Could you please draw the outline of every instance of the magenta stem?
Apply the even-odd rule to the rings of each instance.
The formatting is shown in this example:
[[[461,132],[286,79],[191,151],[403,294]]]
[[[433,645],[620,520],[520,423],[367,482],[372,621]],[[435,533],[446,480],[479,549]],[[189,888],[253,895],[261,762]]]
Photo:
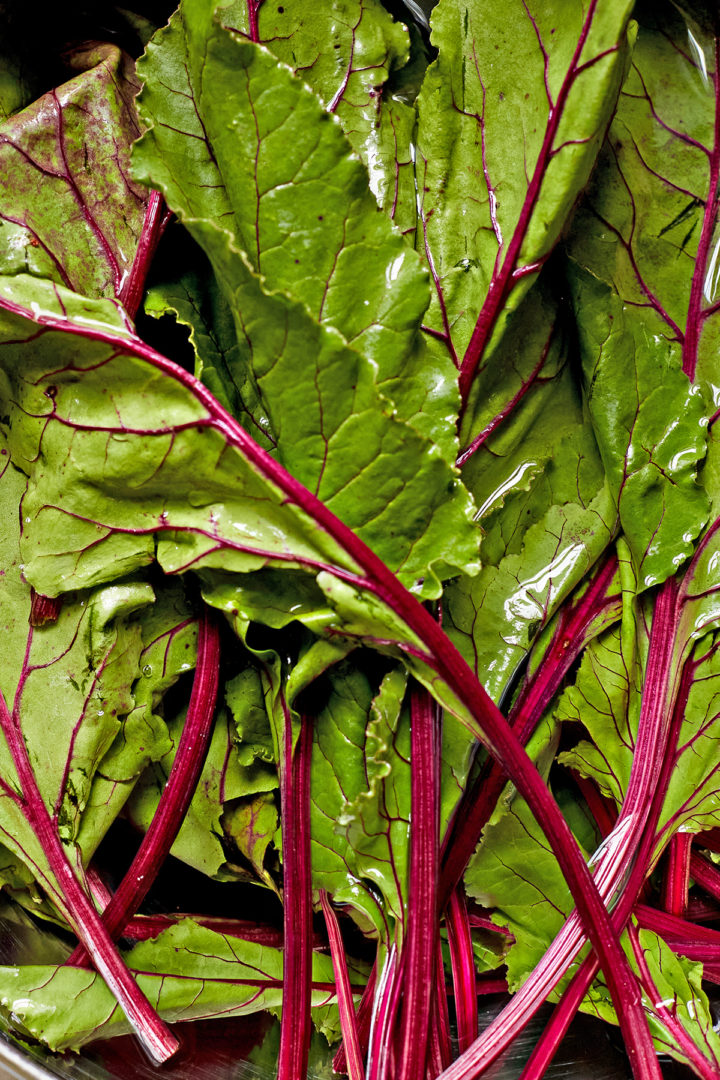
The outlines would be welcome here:
[[[377,986],[372,1015],[367,1072],[368,1080],[387,1080],[388,1076],[394,1080],[391,1070],[393,1051],[393,1036],[395,1029],[395,1022],[400,1001],[402,980],[402,962],[393,943],[388,953]]]
[[[327,930],[333,967],[337,989],[341,1028],[345,1050],[345,1070],[350,1080],[365,1080],[365,1071],[358,1033],[352,993],[343,942],[336,914],[331,905],[327,892],[321,889],[320,899]]]
[[[306,1080],[311,1032],[312,936],[311,854],[310,835],[310,770],[312,750],[312,725],[309,716],[302,716],[296,744],[293,749],[293,726],[290,711],[283,699],[284,715],[284,743],[279,765],[282,823],[284,960],[283,975],[283,999],[277,1080]]]
[[[478,1022],[476,976],[470,926],[464,892],[459,885],[452,893],[446,915],[456,1013],[459,1051],[463,1054],[478,1037]]]
[[[673,709],[672,719],[657,785],[651,791],[649,808],[635,859],[631,864],[630,874],[613,914],[613,921],[619,932],[626,925],[636,906],[643,889],[657,843],[656,833],[671,774],[675,764],[674,759],[694,674],[694,662],[687,660],[683,668],[680,685]],[[584,960],[557,1006],[526,1067],[521,1080],[535,1080],[543,1075],[567,1031],[569,1025],[598,970],[597,959],[591,955]]]
[[[103,922],[110,936],[115,939],[121,936],[126,923],[134,915],[150,889],[176,838],[194,795],[210,743],[219,681],[220,637],[216,621],[205,608],[199,620],[197,665],[187,714],[172,766],[153,818],[130,867],[103,913]],[[80,946],[71,956],[68,963],[77,966],[89,966],[91,960]]]
[[[262,1],[263,0],[246,0],[248,19],[249,37],[252,42],[259,43],[258,14]]]
[[[62,610],[63,602],[63,597],[50,597],[37,593],[35,589],[31,587],[31,604],[30,625],[33,627],[38,627],[53,623],[57,621]]]
[[[12,756],[22,794],[20,808],[42,847],[55,880],[46,879],[46,887],[92,959],[94,965],[117,1000],[151,1058],[159,1064],[171,1058],[179,1046],[178,1041],[150,1004],[120,956],[98,913],[78,882],[58,834],[56,817],[50,814],[40,792],[33,772],[18,715],[8,710],[4,697],[0,693],[0,725]]]
[[[627,885],[612,916],[615,936],[622,930],[643,885],[655,842],[654,832],[667,786],[672,750],[676,745],[691,679],[689,663],[685,665],[678,688],[673,661],[679,612],[677,581],[670,579],[660,588],[654,611],[634,758],[626,795],[614,834],[618,839],[596,871],[603,879],[603,895],[612,899],[631,864],[634,893]],[[565,924],[544,958],[501,1014],[488,1028],[481,1039],[446,1072],[444,1080],[468,1080],[481,1074],[503,1051],[521,1028],[525,1026],[566,971],[569,964],[582,946],[584,936],[574,913]],[[564,1004],[559,1019],[552,1024],[553,1054],[556,1048],[555,1039],[572,1010]],[[591,955],[581,968],[591,981],[597,969],[597,958]],[[653,1050],[652,1060],[644,1059],[643,1066],[652,1075],[659,1075],[657,1061]],[[537,1050],[538,1061],[546,1050],[542,1038]]]
[[[637,903],[634,911],[634,915],[640,928],[650,930],[662,937],[673,950],[692,960],[716,962],[720,962],[720,931],[693,923],[684,918]]]
[[[439,844],[440,731],[437,705],[427,690],[415,683],[410,694],[411,728],[411,792],[410,859],[406,913],[406,939],[403,945],[404,977],[398,1080],[416,1080],[424,1075],[427,1061],[428,1037],[432,1017],[435,975],[434,968],[438,930],[437,911],[437,891]]]
[[[283,933],[274,927],[249,920],[208,916],[193,912],[184,912],[170,915],[142,915],[136,916],[126,923],[122,931],[122,936],[132,941],[143,941],[152,939],[187,919],[224,936],[257,943],[265,946],[279,949],[283,947]],[[322,948],[324,944],[316,934],[313,941],[313,949]]]
[[[429,1066],[433,1077],[437,1076],[448,1067],[452,1060],[452,1045],[450,1031],[450,1020],[441,941],[438,934],[436,954],[436,987],[434,1001],[433,1021],[428,1059]]]
[[[361,1060],[366,1060],[370,1041],[370,1035],[377,975],[377,960],[372,968],[361,998],[356,1014],[355,1025],[358,1035]],[[348,1072],[344,1044],[343,1042],[334,1056],[333,1063],[333,1072],[341,1074]]]
[[[131,319],[135,319],[141,303],[148,272],[160,240],[169,222],[171,215],[165,209],[163,197],[156,191],[151,191],[149,196],[139,242],[130,272],[120,290],[118,297]]]
[[[694,882],[713,897],[720,900],[720,871],[700,854],[692,852],[690,862],[690,875]]]
[[[683,916],[687,909],[690,872],[690,863],[693,834],[683,832],[674,834],[668,847],[663,885],[663,906],[668,913],[678,916]]]

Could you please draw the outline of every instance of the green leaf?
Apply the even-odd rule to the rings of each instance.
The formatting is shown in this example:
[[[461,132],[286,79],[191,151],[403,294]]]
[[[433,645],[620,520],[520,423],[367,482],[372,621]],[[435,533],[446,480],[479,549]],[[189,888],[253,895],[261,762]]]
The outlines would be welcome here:
[[[407,897],[410,815],[410,732],[408,711],[402,708],[408,678],[403,668],[397,668],[386,675],[372,704],[371,716],[365,732],[364,767],[367,789],[360,790],[354,800],[348,800],[338,823],[342,827],[352,851],[352,864],[358,877],[372,882],[381,892],[386,908],[400,928],[404,925],[404,913]]]
[[[493,920],[509,929],[516,939],[504,955],[508,971],[508,982],[512,990],[517,989],[541,959],[556,936],[573,907],[572,899],[556,859],[523,799],[515,798],[509,806],[503,804],[484,831],[483,839],[466,872],[465,882],[468,893],[480,903],[493,909]]]
[[[146,85],[139,99],[140,112],[149,129],[133,151],[135,175],[161,191],[214,261],[224,258],[223,228],[273,289],[285,290],[376,365],[379,388],[394,402],[402,418],[411,420],[444,444],[449,459],[451,426],[457,407],[454,370],[446,359],[429,365],[424,344],[418,340],[419,325],[428,300],[426,277],[416,257],[379,210],[368,186],[368,177],[339,126],[308,88],[268,51],[213,23],[207,0],[187,0],[168,28],[158,34],[138,70]],[[219,229],[199,231],[197,222],[215,222]]]
[[[329,695],[313,721],[312,800],[313,879],[317,887],[327,889],[337,902],[347,903],[365,916],[386,941],[390,932],[386,921],[391,917],[401,934],[407,897],[408,839],[410,808],[409,719],[401,710],[406,686],[406,675],[401,667],[392,668],[377,688],[373,685],[378,663],[355,654],[328,672]],[[443,725],[440,831],[442,837],[463,790],[476,741],[454,717],[446,713]]]
[[[598,279],[578,270],[572,277],[579,322],[588,408],[623,531],[631,549],[642,589],[661,583],[687,559],[708,516],[708,499],[697,482],[697,468],[705,453],[707,420],[701,396],[682,373],[677,345],[664,336],[650,331],[641,315]]]
[[[338,824],[348,800],[366,786],[363,746],[372,693],[366,674],[344,659],[349,647],[336,640],[316,640],[305,632],[293,648],[286,639],[284,659],[273,647],[259,648],[248,643],[248,625],[238,618],[234,627],[260,662],[261,688],[249,677],[233,680],[232,695],[240,733],[260,731],[262,740],[240,748],[245,757],[256,752],[277,762],[279,770],[288,767],[286,745],[289,734],[294,747],[302,722],[312,727],[310,814],[311,866],[313,888],[330,890],[336,901],[348,903],[363,924],[382,925],[377,896],[358,879],[353,856]],[[313,694],[300,711],[297,700],[304,690]],[[237,700],[238,691],[248,694],[245,709]],[[259,714],[264,693],[264,726]],[[267,642],[282,649],[282,639]],[[249,847],[254,847],[254,836],[248,836]]]
[[[151,562],[156,544],[158,561],[169,573],[200,564],[244,572],[270,565],[308,566],[316,572],[334,564],[354,573],[354,560],[294,502],[289,502],[262,470],[235,447],[213,419],[213,408],[175,378],[137,356],[148,351],[128,333],[111,304],[87,301],[29,277],[17,278],[10,285],[15,305],[22,298],[41,323],[10,314],[3,315],[4,334],[14,342],[3,351],[15,397],[25,413],[13,411],[11,426],[15,451],[34,480],[25,504],[24,544],[27,574],[45,594],[117,576]],[[455,481],[448,493],[447,469],[439,455],[426,445],[424,466],[417,461],[418,436],[407,427],[381,415],[358,430],[358,460],[340,463],[347,481],[372,496],[364,472],[377,469],[377,455],[389,474],[374,495],[375,518],[368,518],[370,508],[337,494],[354,513],[348,522],[404,580],[428,595],[438,594],[438,578],[473,560],[474,534],[467,519],[468,498]],[[445,544],[458,552],[446,561],[433,541],[423,558],[423,537],[429,532],[445,536]],[[396,481],[404,456],[415,478],[405,488]],[[415,491],[411,514],[407,491]]]
[[[621,300],[625,333],[637,342],[659,370],[666,367],[669,358],[689,376],[707,386],[715,381],[718,332],[717,275],[718,207],[716,195],[718,146],[714,132],[720,91],[717,66],[718,29],[714,5],[694,4],[692,12],[673,4],[646,5],[639,11],[639,30],[632,63],[594,180],[576,223],[570,247],[577,262],[612,288]]]
[[[542,519],[530,527],[524,535],[520,552],[506,554],[495,566],[488,564],[476,579],[462,578],[450,585],[446,593],[447,631],[492,697],[499,702],[509,682],[539,633],[569,593],[584,577],[612,538],[614,522],[610,501],[603,489],[584,506],[575,502],[550,506]]]
[[[556,715],[563,721],[581,722],[591,734],[592,742],[583,739],[574,749],[561,754],[560,760],[583,775],[594,780],[602,793],[613,799],[618,807],[622,804],[632,764],[640,702],[640,674],[633,652],[628,657],[623,650],[623,635],[620,627],[614,627],[588,646],[574,685],[565,692],[559,703]]]
[[[411,554],[414,562],[422,564],[425,551],[438,557],[442,550],[452,504],[467,516],[451,539],[453,547],[464,541],[467,561],[478,539],[469,521],[471,503],[452,470],[417,432],[390,415],[390,404],[379,397],[374,366],[348,347],[338,333],[317,323],[300,303],[280,293],[269,294],[243,258],[212,225],[197,223],[194,230],[200,239],[213,237],[216,267],[235,317],[238,331],[238,360],[229,364],[230,375],[248,370],[260,393],[277,446],[275,455],[288,470],[343,520],[353,523],[358,536],[369,541],[366,522],[372,522],[372,533],[383,534],[387,546],[396,530],[386,517],[385,506],[406,523],[417,515],[428,490],[435,487],[447,493],[445,513],[436,530],[431,523]],[[399,565],[398,556],[388,553],[388,559]]]
[[[594,381],[590,394],[590,406],[624,526],[638,563],[650,583],[662,580],[688,554],[707,513],[693,481],[696,464],[703,456],[703,425],[715,406],[712,399],[718,322],[716,317],[717,187],[717,147],[713,133],[718,104],[717,27],[713,12],[698,5],[693,16],[670,5],[643,10],[633,63],[592,185],[570,241],[571,256],[592,278],[580,273],[581,328],[585,341],[587,375],[601,383],[593,410]],[[624,364],[627,392],[618,397],[624,408],[610,419],[602,383],[621,374]],[[698,379],[708,398],[704,407],[696,387],[688,387],[679,373],[680,367],[691,380]],[[712,467],[704,475],[711,499],[715,492]],[[627,364],[630,351],[637,352],[633,368]]]
[[[313,848],[313,879],[317,887],[330,891],[336,902],[348,904],[365,931],[375,930],[385,944],[403,940],[408,891],[410,807],[410,738],[409,715],[403,704],[408,677],[401,666],[390,669],[376,688],[377,661],[356,654],[328,672],[329,695],[322,708],[317,711],[313,723],[312,795],[311,820]],[[444,832],[463,791],[476,742],[459,722],[448,714],[444,717],[441,769],[440,836]]]
[[[587,420],[568,356],[569,348],[555,299],[545,278],[527,297],[508,322],[506,333],[497,355],[503,361],[497,373],[488,368],[480,374],[473,424],[483,432],[461,458],[463,479],[478,505],[477,517],[483,529],[481,574],[474,578],[461,577],[448,586],[444,600],[448,631],[493,698],[498,701],[537,635],[572,589],[581,581],[609,543],[616,528],[616,516],[592,429]]]
[[[166,580],[156,592],[156,602],[136,615],[142,646],[132,687],[134,706],[122,720],[121,727],[101,761],[94,776],[77,838],[84,862],[88,861],[127,800],[143,770],[152,762],[159,760],[171,750],[171,744],[167,726],[163,718],[162,698],[182,675],[195,667],[197,626],[194,614],[187,602],[182,585],[179,581]]]
[[[224,847],[224,835],[221,820],[233,801],[249,795],[270,790],[278,785],[274,769],[258,766],[241,766],[236,755],[227,713],[223,710],[216,718],[206,760],[193,798],[171,849],[172,855],[210,877],[220,880],[232,880],[235,875],[226,865],[227,857]],[[126,815],[143,832],[149,827],[168,778],[185,718],[184,711],[167,723],[172,746],[167,754],[146,772],[135,787],[126,808]]]
[[[91,787],[103,759],[135,704],[131,688],[137,677],[142,645],[141,628],[135,616],[154,601],[154,592],[146,582],[121,581],[86,593],[67,596],[57,619],[40,627],[30,626],[31,594],[23,575],[19,551],[18,506],[27,482],[13,467],[3,445],[4,465],[0,481],[0,494],[6,525],[0,544],[0,593],[2,597],[4,645],[0,684],[4,700],[16,717],[39,794],[52,816],[72,863],[80,866],[80,854],[76,844],[81,827],[94,831],[98,826],[85,824],[85,817],[93,814]],[[5,847],[24,865],[62,911],[62,888],[55,881],[27,804],[7,739],[0,740],[0,836]],[[53,717],[52,739],[48,739],[48,715]]]
[[[618,0],[585,8],[580,0],[533,3],[457,3],[441,0],[432,15],[432,41],[440,54],[427,73],[417,104],[419,113],[416,167],[420,216],[417,249],[428,254],[435,290],[426,320],[460,364],[482,308],[481,339],[475,342],[476,361],[492,362],[484,347],[500,338],[504,321],[517,305],[558,238],[576,198],[585,186],[614,105],[626,62],[626,26],[631,4]]]
[[[168,315],[189,329],[189,340],[195,354],[195,374],[210,390],[216,398],[253,436],[265,449],[275,445],[265,410],[242,347],[246,342],[238,341],[232,309],[219,286],[211,265],[201,247],[183,230],[171,230],[164,247],[160,280],[156,279],[147,292],[144,304],[144,312],[157,320]]]
[[[555,713],[557,720],[580,722],[593,741],[581,740],[574,748],[561,754],[558,760],[594,780],[600,790],[620,807],[626,792],[633,762],[647,658],[650,613],[648,607],[632,599],[635,591],[625,573],[623,621],[590,643],[586,650],[574,684],[563,693]],[[720,824],[720,803],[717,790],[720,765],[718,695],[720,672],[717,630],[695,640],[708,624],[703,559],[699,559],[688,571],[679,595],[679,610],[669,683],[677,682],[684,663],[687,682],[680,700],[682,719],[676,746],[669,748],[673,764],[658,825],[655,858],[664,850],[673,834],[680,830],[696,833]]]
[[[244,668],[225,685],[225,699],[234,720],[236,737],[239,741],[236,750],[240,765],[247,766],[258,760],[266,763],[275,761],[272,732],[265,707],[265,703],[260,675],[255,667],[249,666]]]
[[[279,817],[275,798],[271,793],[267,792],[254,796],[248,796],[237,800],[224,812],[221,822],[225,836],[232,840],[240,853],[250,864],[257,878],[274,888],[274,884],[265,866],[268,849],[278,829]],[[243,874],[242,867],[232,865],[232,871]]]
[[[134,106],[138,85],[131,60],[112,45],[93,45],[73,58],[81,73],[8,119],[0,127],[0,273],[31,273],[93,297],[120,297],[133,263],[143,223],[147,192],[129,177],[130,147],[140,132]]]
[[[70,952],[66,937],[60,938],[45,921],[46,913],[40,908],[39,897],[36,914],[30,914],[5,894],[0,901],[0,924],[3,939],[6,945],[13,942],[4,958],[19,964],[37,964],[58,965],[66,962]],[[3,1017],[2,1026],[4,1035],[7,1030],[7,1021]]]
[[[29,104],[40,93],[41,83],[31,57],[31,50],[26,47],[22,49],[22,34],[18,34],[16,28],[6,26],[2,50],[2,61],[0,65],[0,121],[3,121]]]
[[[475,379],[476,389],[466,411],[467,422],[477,434],[472,443],[459,457],[464,481],[473,492],[484,528],[488,528],[487,519],[517,490],[527,490],[548,461],[558,458],[557,446],[582,420],[582,404],[568,361],[567,333],[563,329],[558,302],[553,293],[548,274],[544,276],[509,319],[497,364],[484,368]]]
[[[649,629],[637,597],[637,588],[625,545],[619,542],[620,572],[622,587],[622,617],[620,622],[590,642],[584,654],[573,685],[567,688],[559,700],[555,712],[556,719],[562,722],[574,721],[582,724],[592,741],[582,740],[571,750],[560,755],[558,760],[596,782],[601,792],[621,806],[626,792],[632,766],[639,719],[645,666],[647,659]]]
[[[358,877],[352,843],[348,843],[347,824],[344,820],[348,810],[367,789],[365,761],[368,722],[373,700],[373,689],[367,676],[359,666],[344,662],[328,673],[329,694],[323,707],[317,711],[313,724],[313,752],[311,770],[311,832],[313,885],[331,892],[336,902],[349,904],[366,929],[384,930],[382,905],[376,892]]]
[[[335,0],[311,9],[301,0],[291,0],[281,5],[263,3],[258,10],[258,38],[274,55],[298,74],[319,96],[329,112],[337,116],[351,144],[368,169],[371,190],[397,226],[404,232],[415,227],[416,205],[411,143],[415,121],[415,110],[400,97],[406,79],[412,39],[414,47],[413,63],[422,69],[423,48],[418,35],[393,20],[378,0]],[[248,5],[235,2],[221,7],[218,14],[224,26],[249,34]]]
[[[283,951],[215,933],[186,919],[154,940],[137,944],[125,957],[139,985],[163,1017],[171,1022],[202,1018],[241,1016],[281,1006]],[[0,1001],[27,1030],[55,1050],[78,1049],[91,1040],[130,1033],[129,1024],[101,978],[94,971],[64,966],[56,967],[0,967]],[[313,954],[313,980],[330,983],[333,977],[330,957]],[[313,1006],[322,1007],[332,996],[328,991],[313,991]]]
[[[0,844],[0,880],[5,898],[10,897],[18,905],[32,913],[34,917],[65,926],[53,904],[46,898],[38,885],[32,872],[22,859]],[[31,921],[30,926],[36,930],[38,925]],[[24,917],[18,914],[18,918]]]
[[[717,694],[720,689],[720,660],[717,653],[718,645],[717,634],[711,634],[698,644],[689,662],[693,676],[676,749],[674,755],[675,766],[672,771],[659,825],[657,849],[662,850],[676,831],[700,832],[720,825],[720,796],[718,790],[718,776],[720,772],[720,713]]]

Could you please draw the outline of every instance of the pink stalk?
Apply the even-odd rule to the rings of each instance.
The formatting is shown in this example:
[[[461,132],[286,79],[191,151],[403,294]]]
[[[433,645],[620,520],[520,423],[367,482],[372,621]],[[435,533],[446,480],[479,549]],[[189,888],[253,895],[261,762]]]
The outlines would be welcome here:
[[[311,565],[376,596],[402,620],[421,645],[398,643],[409,655],[426,663],[454,694],[462,706],[462,719],[497,759],[528,804],[556,856],[603,967],[637,1076],[658,1075],[646,1019],[640,1006],[636,980],[612,927],[603,903],[573,835],[555,801],[510,726],[432,616],[363,541],[275,460],[227,413],[207,389],[188,372],[135,337],[129,337],[60,316],[38,315],[2,296],[0,307],[48,330],[57,330],[107,344],[121,353],[144,359],[159,371],[183,385],[206,410],[205,426],[213,427],[229,445],[237,449],[254,469],[304,512],[342,548],[353,569],[317,561]],[[282,563],[282,554],[269,554],[268,563]],[[122,428],[127,438],[133,430]]]
[[[452,1060],[452,1049],[449,1014],[441,940],[438,935],[436,958],[436,987],[434,1000],[433,1024],[428,1059],[429,1068],[433,1078],[447,1068]]]
[[[695,835],[696,842],[700,847],[705,848],[716,853],[720,853],[720,829],[716,827]]]
[[[688,905],[686,916],[695,924],[710,922],[714,922],[720,919],[720,905],[715,901],[708,897],[691,896]]]
[[[407,935],[403,944],[404,976],[398,1080],[415,1080],[424,1075],[427,1057],[428,1035],[431,1023],[435,977],[434,969],[438,928],[437,913],[437,892],[439,837],[440,732],[437,705],[427,690],[415,684],[410,692],[411,725],[411,794],[410,859],[406,919]]]
[[[117,1000],[151,1058],[159,1064],[169,1059],[179,1049],[178,1041],[150,1004],[117,951],[95,908],[79,884],[59,837],[57,817],[51,816],[39,789],[30,761],[19,718],[15,711],[9,712],[4,697],[0,693],[0,726],[7,742],[17,774],[21,793],[17,800],[18,806],[37,837],[46,857],[54,880],[45,878],[44,885],[92,958],[93,964]]]
[[[257,43],[259,42],[258,17],[259,10],[262,4],[263,0],[246,0],[248,18],[249,36],[250,40]]]
[[[88,891],[96,906],[102,912],[106,909],[112,897],[112,892],[106,884],[104,880],[91,863],[85,871],[85,880]]]
[[[478,1017],[475,966],[470,927],[464,893],[460,885],[452,893],[448,907],[446,917],[456,1012],[459,1050],[462,1054],[474,1042],[478,1034]]]
[[[392,1043],[391,1034],[400,999],[401,977],[401,969],[396,948],[393,943],[387,955],[377,984],[375,998],[373,1005],[369,1045],[367,1076],[368,1080],[386,1080],[390,1063],[390,1054]]]
[[[640,928],[650,930],[662,937],[674,951],[692,960],[716,962],[720,962],[720,931],[695,924],[684,918],[660,911],[639,903],[634,910],[635,917]]]
[[[668,913],[679,916],[684,915],[687,909],[690,872],[690,863],[693,834],[681,832],[673,835],[668,848],[663,885],[663,906]]]
[[[205,608],[199,620],[197,665],[187,714],[170,773],[151,823],[127,872],[103,913],[103,922],[112,939],[120,937],[127,921],[134,915],[150,889],[176,838],[195,792],[210,743],[219,681],[220,637],[216,621]],[[89,966],[91,961],[82,947],[77,947],[67,962],[75,966]]]
[[[356,1014],[356,1024],[361,1060],[365,1060],[368,1053],[376,984],[377,968],[376,962],[372,968],[361,998]],[[333,1072],[342,1074],[347,1072],[347,1061],[343,1042],[340,1047],[336,1053],[333,1062]]]
[[[509,990],[506,978],[490,975],[484,976],[476,978],[476,992],[478,996],[484,996],[493,994],[507,994]]]
[[[337,989],[341,1028],[346,1058],[346,1070],[349,1080],[365,1080],[365,1070],[359,1040],[348,969],[345,957],[345,951],[336,914],[333,909],[326,891],[321,889],[320,898],[326,925]]]
[[[282,932],[271,926],[263,925],[251,920],[206,916],[198,913],[188,912],[169,915],[144,915],[136,916],[124,925],[121,937],[134,941],[151,940],[185,919],[190,919],[202,926],[224,936],[255,942],[265,946],[281,949],[284,945]],[[323,948],[324,944],[316,934],[313,940],[313,949]]]
[[[306,1080],[311,1030],[312,920],[310,823],[310,770],[312,746],[312,730],[310,717],[302,716],[296,745],[293,750],[293,732],[290,712],[283,700],[285,715],[284,743],[279,769],[283,831],[282,835],[284,940],[283,999],[277,1080]]]
[[[720,900],[720,871],[700,854],[693,852],[690,859],[690,875],[696,884],[716,899]]]
[[[135,257],[129,274],[121,286],[118,298],[131,318],[135,319],[141,303],[148,272],[160,240],[172,215],[166,210],[163,198],[157,191],[151,191],[147,204],[143,226]]]
[[[468,910],[468,918],[471,928],[475,927],[483,929],[491,933],[499,934],[505,937],[511,945],[516,940],[508,927],[498,925],[491,919],[485,916],[478,914],[476,910]]]

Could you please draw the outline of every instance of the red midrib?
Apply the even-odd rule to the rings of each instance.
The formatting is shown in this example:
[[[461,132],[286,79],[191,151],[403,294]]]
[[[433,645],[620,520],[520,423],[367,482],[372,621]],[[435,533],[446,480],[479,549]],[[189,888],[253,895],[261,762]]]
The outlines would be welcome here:
[[[683,342],[683,370],[692,382],[695,378],[698,356],[699,341],[704,319],[702,307],[703,291],[713,233],[717,217],[718,201],[718,184],[720,180],[720,38],[715,39],[715,70],[712,76],[715,98],[714,141],[710,159],[710,180],[702,227],[691,287],[685,336]]]
[[[588,36],[598,0],[592,0],[575,50],[567,73],[560,88],[555,105],[550,106],[547,125],[541,148],[513,236],[498,275],[491,280],[490,286],[460,368],[459,387],[463,405],[467,400],[470,388],[501,309],[504,305],[513,283],[512,278],[546,171],[549,158],[568,96],[577,76],[577,65]]]

